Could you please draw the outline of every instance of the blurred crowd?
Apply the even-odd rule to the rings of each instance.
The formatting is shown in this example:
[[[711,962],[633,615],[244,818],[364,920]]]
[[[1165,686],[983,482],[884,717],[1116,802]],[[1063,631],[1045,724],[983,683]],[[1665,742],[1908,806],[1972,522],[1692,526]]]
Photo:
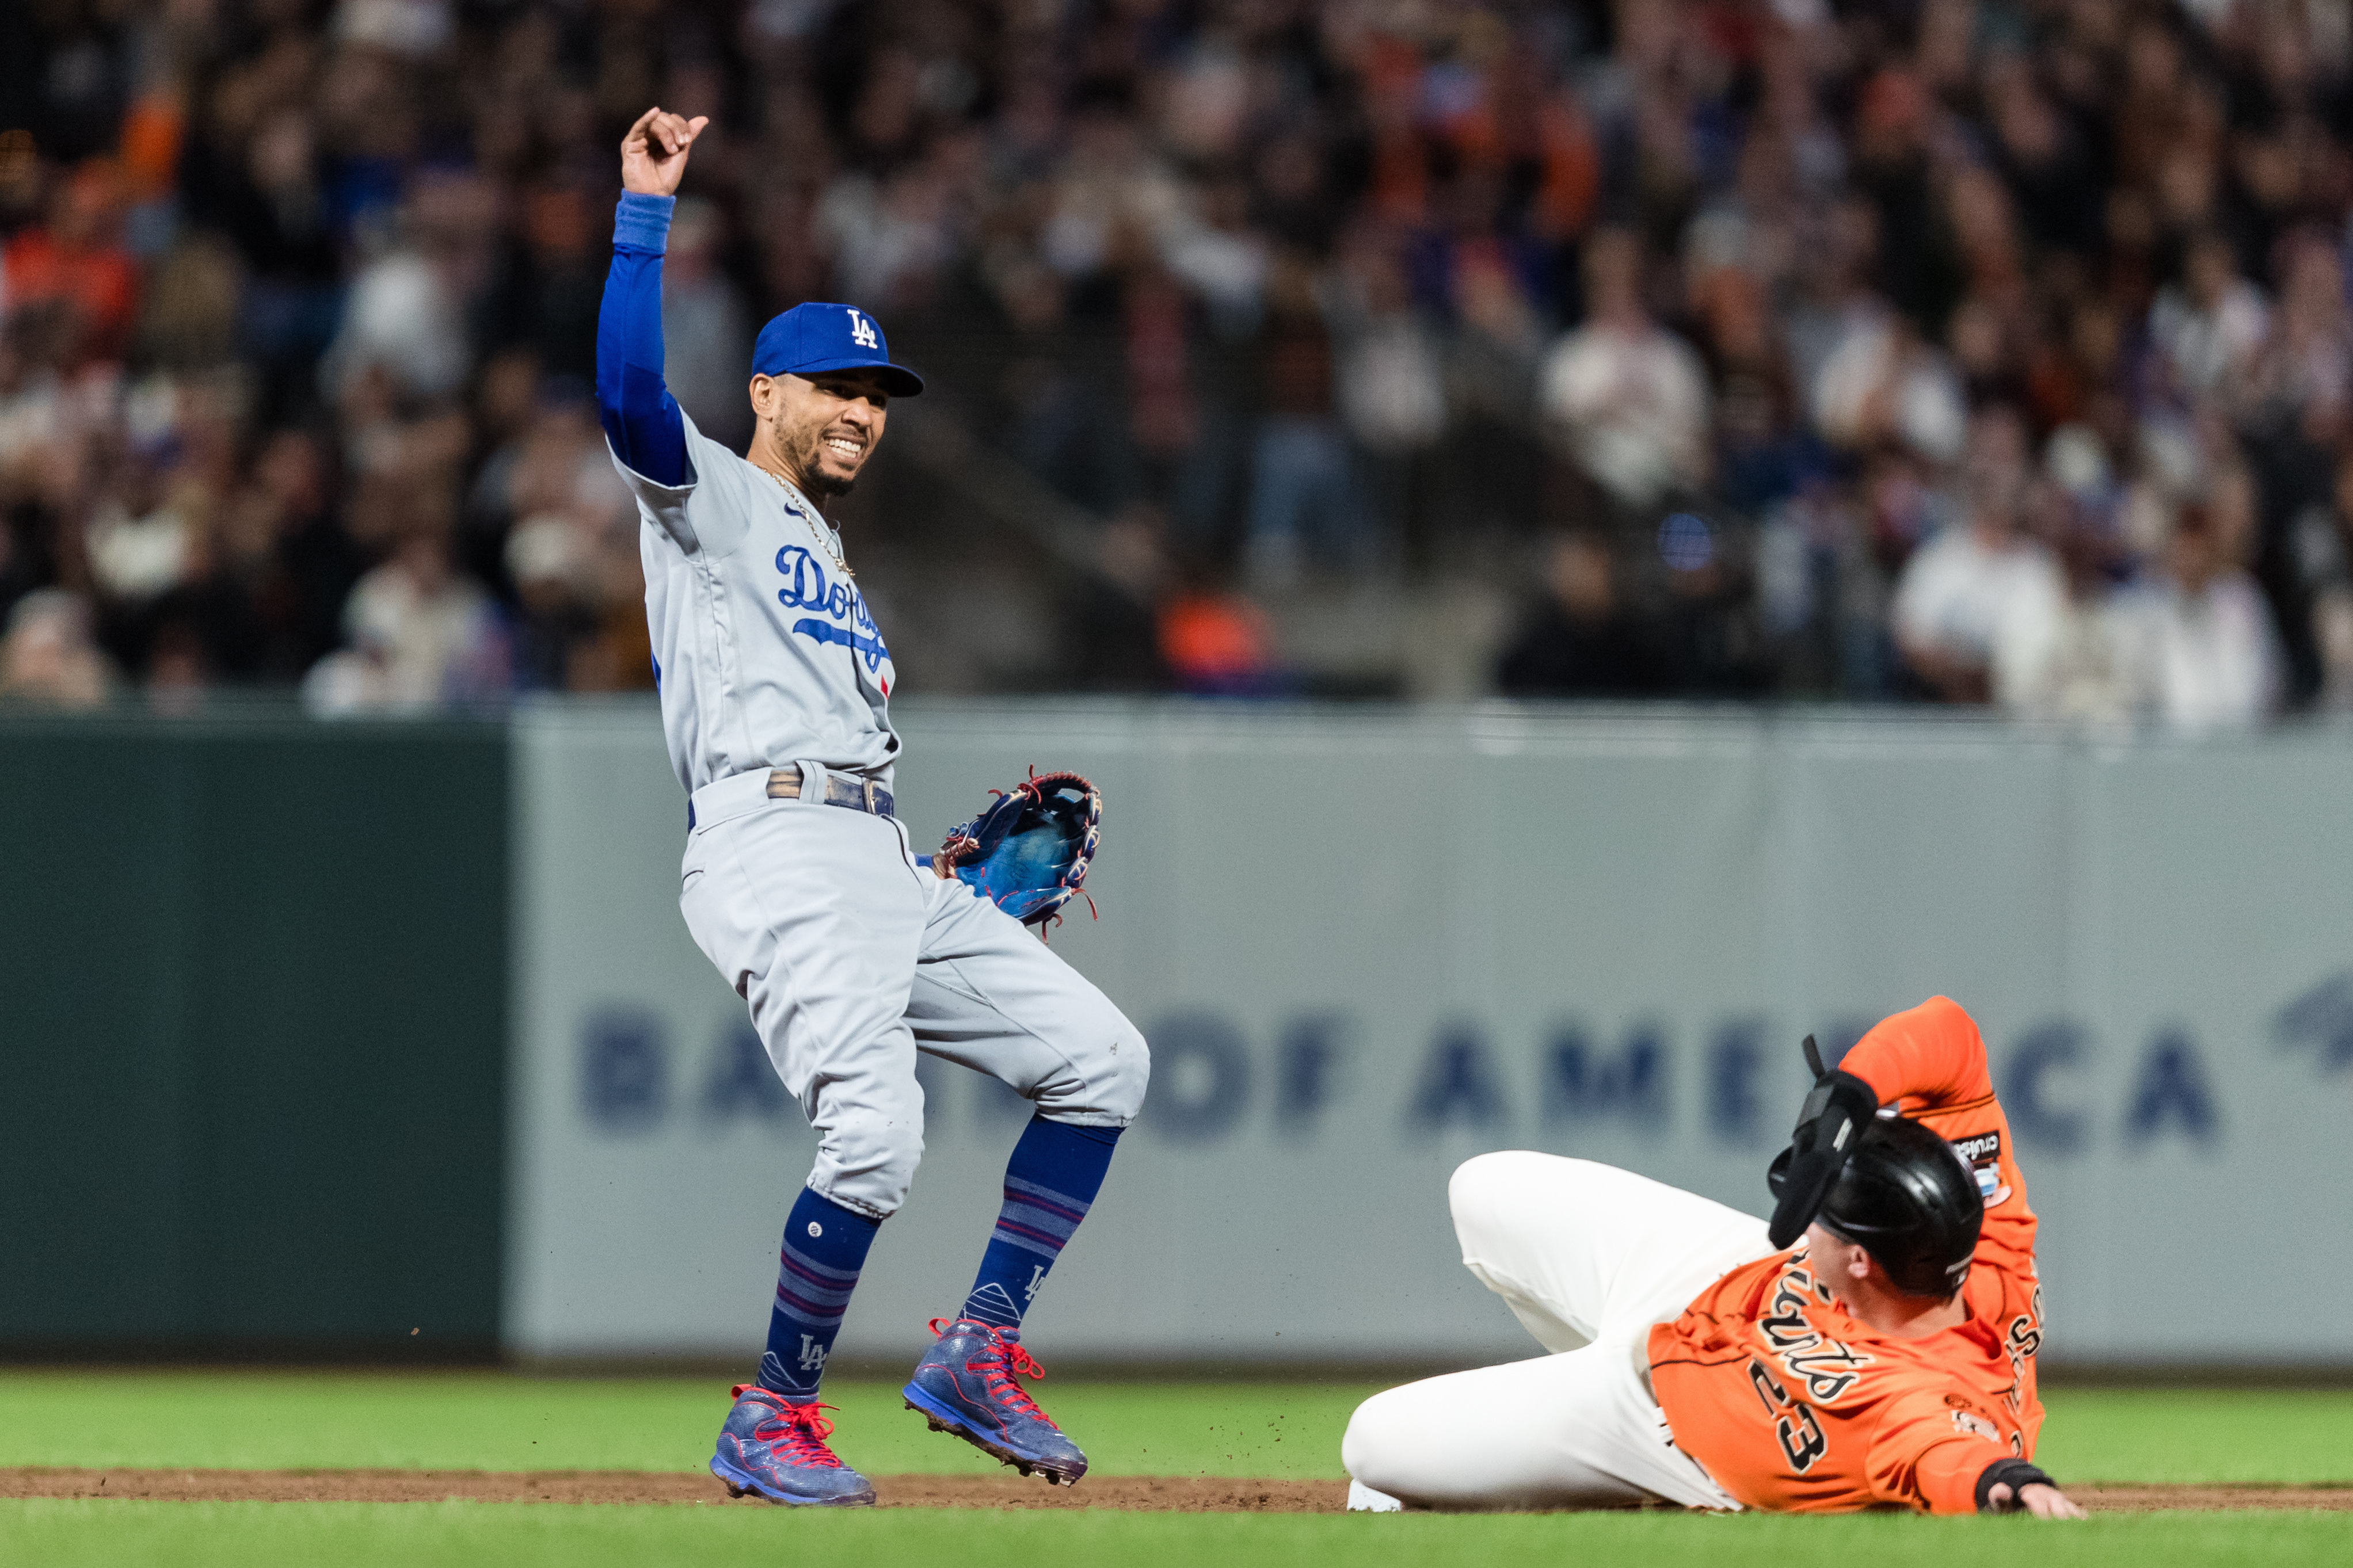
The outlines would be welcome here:
[[[972,430],[1100,524],[1099,562],[1037,635],[1082,648],[1095,684],[1236,692],[1284,690],[1283,606],[1323,587],[1415,586],[1475,570],[1522,606],[1492,647],[1492,689],[1516,695],[1990,702],[2030,718],[2200,729],[2353,703],[2353,2],[2324,0],[21,0],[0,27],[0,694],[71,704],[135,690],[165,708],[238,685],[296,687],[320,712],[415,709],[650,683],[632,511],[607,460],[589,388],[621,131],[648,105],[707,115],[671,235],[663,306],[670,386],[709,435],[743,443],[750,335],[768,313],[812,297],[864,304]]]

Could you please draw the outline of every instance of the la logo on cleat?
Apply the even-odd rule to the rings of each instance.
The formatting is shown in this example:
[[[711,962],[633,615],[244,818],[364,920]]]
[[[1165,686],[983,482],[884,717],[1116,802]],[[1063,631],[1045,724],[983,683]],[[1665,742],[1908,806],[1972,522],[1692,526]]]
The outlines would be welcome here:
[[[1033,1276],[1025,1288],[1025,1301],[1033,1301],[1042,1284],[1047,1269],[1046,1266],[1033,1266]]]
[[[816,1344],[810,1335],[804,1333],[801,1337],[801,1349],[798,1358],[798,1364],[803,1371],[822,1373],[828,1352],[826,1347]]]

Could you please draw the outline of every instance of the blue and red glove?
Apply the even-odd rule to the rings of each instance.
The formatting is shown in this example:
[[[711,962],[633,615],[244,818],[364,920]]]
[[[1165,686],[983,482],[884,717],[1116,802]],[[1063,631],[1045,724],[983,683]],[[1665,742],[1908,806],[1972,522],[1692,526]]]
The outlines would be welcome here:
[[[1075,773],[1064,772],[1032,776],[999,796],[986,812],[951,830],[932,863],[945,868],[1009,915],[1029,926],[1058,919],[1061,907],[1079,893],[1101,837],[1102,795],[1090,781]]]

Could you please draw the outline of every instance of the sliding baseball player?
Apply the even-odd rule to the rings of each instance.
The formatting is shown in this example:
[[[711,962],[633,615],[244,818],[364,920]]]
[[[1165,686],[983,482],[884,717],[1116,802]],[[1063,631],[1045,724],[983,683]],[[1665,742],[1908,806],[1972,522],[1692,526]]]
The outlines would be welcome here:
[[[1353,1508],[1464,1510],[1619,1507],[1660,1501],[1695,1508],[1838,1511],[1892,1506],[1936,1513],[2022,1510],[2048,1518],[2083,1514],[2031,1461],[2043,1413],[2035,1388],[2043,1314],[2032,1249],[2036,1226],[1976,1025],[1957,1004],[1940,996],[1882,1021],[1829,1073],[1806,1044],[1819,1080],[1769,1180],[1778,1198],[1771,1224],[1624,1171],[1529,1152],[1485,1154],[1457,1170],[1449,1194],[1465,1265],[1553,1354],[1431,1379],[1379,1394],[1358,1407],[1343,1439]]]

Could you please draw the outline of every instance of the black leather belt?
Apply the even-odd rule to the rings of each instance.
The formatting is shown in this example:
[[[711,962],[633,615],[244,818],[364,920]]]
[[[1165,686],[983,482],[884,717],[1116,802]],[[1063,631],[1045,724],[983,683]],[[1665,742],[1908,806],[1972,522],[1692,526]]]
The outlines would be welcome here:
[[[861,811],[886,817],[893,816],[894,799],[892,792],[876,784],[872,780],[829,773],[826,773],[823,804]],[[789,764],[770,772],[765,793],[772,799],[802,799],[802,776],[797,765]]]

